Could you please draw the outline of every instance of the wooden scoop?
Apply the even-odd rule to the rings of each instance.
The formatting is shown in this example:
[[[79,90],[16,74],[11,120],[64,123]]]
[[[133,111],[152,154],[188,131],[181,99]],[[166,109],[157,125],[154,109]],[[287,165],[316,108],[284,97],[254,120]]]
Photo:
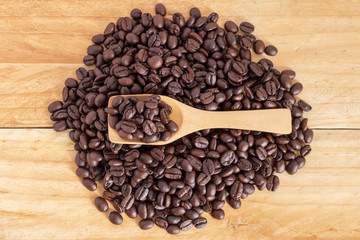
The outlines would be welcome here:
[[[285,134],[290,134],[292,130],[292,122],[290,109],[272,109],[250,110],[228,111],[207,111],[194,108],[184,104],[172,98],[166,96],[160,95],[161,101],[171,106],[173,110],[169,117],[178,125],[178,132],[172,132],[171,138],[167,141],[160,140],[152,143],[145,143],[138,139],[128,140],[122,139],[114,128],[111,128],[108,121],[108,128],[109,138],[111,142],[122,144],[160,145],[168,144],[186,135],[199,130],[221,128],[238,129]],[[136,97],[140,100],[144,100],[153,94],[136,94],[134,95],[120,95],[124,98],[128,98],[132,96]],[[109,100],[108,106],[112,107],[112,101],[116,96],[112,96]]]

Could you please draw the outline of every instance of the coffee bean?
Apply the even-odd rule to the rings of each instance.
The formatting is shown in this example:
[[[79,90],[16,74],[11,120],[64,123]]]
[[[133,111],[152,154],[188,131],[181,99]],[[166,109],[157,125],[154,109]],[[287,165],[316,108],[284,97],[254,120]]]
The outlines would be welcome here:
[[[84,178],[82,181],[82,183],[87,189],[91,191],[95,191],[97,189],[97,185],[95,181],[89,178]]]
[[[255,28],[251,23],[247,22],[242,22],[240,25],[240,30],[244,32],[245,33],[251,33],[253,32]]]
[[[61,101],[56,101],[52,103],[48,106],[48,111],[51,113],[53,113],[61,109],[62,109],[62,105],[63,105]]]
[[[134,80],[130,78],[120,78],[118,81],[121,86],[125,87],[132,86],[134,82]]]
[[[276,191],[278,189],[279,185],[279,178],[277,176],[273,175],[272,175],[267,179],[266,188],[270,191]]]
[[[169,234],[177,234],[181,231],[180,230],[179,226],[175,225],[176,224],[173,224],[169,225],[166,229]]]
[[[102,212],[106,212],[108,209],[108,205],[105,199],[101,197],[97,197],[95,200],[95,204],[98,210]]]
[[[238,28],[236,24],[232,21],[226,21],[224,26],[226,30],[226,31],[236,33],[238,32]]]
[[[166,127],[169,131],[174,132],[178,131],[178,127],[176,123],[174,121],[170,120],[169,121],[167,125],[166,123]]]
[[[300,83],[296,83],[291,87],[290,92],[294,95],[298,95],[303,89],[303,85]]]
[[[142,127],[143,127],[144,133],[148,135],[152,135],[155,134],[157,129],[156,130],[156,125],[154,124],[155,123],[149,120],[145,120]]]
[[[117,212],[116,211],[112,211],[109,216],[109,220],[112,221],[110,222],[116,225],[120,225],[123,221],[123,219],[121,215]]]
[[[180,230],[185,231],[189,230],[193,225],[192,220],[188,219],[186,220],[185,220],[181,223],[179,227],[180,227]]]
[[[211,214],[212,217],[216,219],[220,220],[224,219],[225,215],[224,211],[221,209],[217,209],[219,210],[213,210]]]
[[[235,153],[232,151],[227,151],[221,156],[220,161],[223,166],[229,166],[235,159]]]
[[[301,148],[300,152],[301,156],[305,157],[306,156],[311,152],[311,148],[310,145],[305,145],[305,146]]]
[[[307,112],[311,110],[312,108],[309,104],[302,100],[301,99],[298,103],[298,105],[303,111]]]
[[[168,223],[165,219],[158,217],[156,218],[155,219],[155,223],[158,227],[166,229],[168,227]]]
[[[241,197],[243,190],[243,185],[240,181],[236,181],[232,186],[230,192],[230,196],[234,199],[239,200]]]
[[[169,215],[168,217],[167,215],[167,220],[169,224],[176,224],[180,223],[180,222],[182,218],[179,216]]]
[[[239,209],[241,206],[241,202],[240,200],[236,200],[232,198],[229,198],[228,201],[229,205],[234,209]]]
[[[135,219],[137,216],[137,210],[135,205],[131,205],[133,206],[128,209],[124,211],[126,212],[126,213],[129,218]]]
[[[141,10],[140,10],[136,8],[132,10],[130,14],[132,18],[137,19],[139,19],[140,18],[142,14]]]
[[[198,185],[203,186],[207,184],[211,179],[212,178],[208,175],[205,175],[202,171],[198,176],[196,182]]]
[[[263,41],[261,40],[256,40],[253,44],[254,52],[257,54],[261,54],[263,53],[265,49],[265,45]]]
[[[298,163],[294,160],[290,162],[286,167],[287,174],[288,173],[292,175],[296,173],[298,169]]]
[[[153,220],[151,219],[144,219],[140,221],[139,224],[140,228],[143,230],[147,230],[152,228],[154,224]]]
[[[59,121],[54,124],[53,125],[53,129],[58,132],[66,130],[68,126],[67,125],[65,120],[60,120],[62,121]]]
[[[259,76],[263,75],[264,71],[263,73],[263,70],[259,64],[253,62],[251,63],[250,63],[249,67],[252,72],[257,76]]]
[[[154,56],[150,58],[149,58],[147,62],[148,62],[148,63],[152,70],[153,69],[157,69],[161,67],[163,63],[163,59],[159,56]]]
[[[166,14],[166,9],[164,5],[160,3],[158,4],[156,4],[155,9],[156,14],[160,14],[161,16],[165,16]]]
[[[276,55],[278,50],[277,49],[276,47],[272,45],[268,45],[267,47],[266,45],[265,52],[266,54],[270,56],[274,56]]]
[[[165,174],[164,176],[169,179],[180,179],[182,175],[181,170],[180,170],[177,168],[169,168],[171,169],[167,169],[165,170]]]
[[[190,11],[190,16],[195,16],[193,17],[197,18],[201,17],[201,14],[199,9],[195,7],[193,8],[191,8]]]
[[[104,31],[104,35],[109,35],[113,33],[115,29],[115,24],[113,23],[109,23],[105,29]]]
[[[96,44],[100,44],[104,42],[105,38],[106,37],[102,34],[97,34],[99,35],[96,35],[92,37],[92,41]]]
[[[194,220],[193,219],[193,223],[195,227],[200,229],[206,226],[207,225],[207,221],[206,218],[202,217],[200,217],[198,218]]]
[[[214,162],[210,159],[205,159],[203,163],[202,171],[206,174],[205,175],[209,176],[213,175],[215,171],[215,167]]]

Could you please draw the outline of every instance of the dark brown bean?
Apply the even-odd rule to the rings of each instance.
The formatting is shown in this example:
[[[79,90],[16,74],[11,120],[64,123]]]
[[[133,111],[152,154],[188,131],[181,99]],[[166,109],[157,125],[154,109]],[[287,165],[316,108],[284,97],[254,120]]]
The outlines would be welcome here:
[[[123,221],[123,219],[121,215],[117,212],[116,211],[112,211],[109,216],[109,220],[112,221],[110,222],[116,225],[120,225]]]
[[[107,211],[109,207],[108,208],[108,204],[105,199],[101,197],[97,197],[95,200],[95,205],[99,211],[104,212],[106,212]]]

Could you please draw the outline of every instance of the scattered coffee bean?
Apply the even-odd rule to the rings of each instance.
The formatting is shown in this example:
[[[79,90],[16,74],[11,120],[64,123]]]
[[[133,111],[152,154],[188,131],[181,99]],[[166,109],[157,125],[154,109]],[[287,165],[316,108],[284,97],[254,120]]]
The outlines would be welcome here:
[[[91,191],[95,191],[97,189],[97,185],[95,181],[90,178],[84,178],[82,182],[85,187],[89,190]]]
[[[109,23],[103,32],[94,36],[83,60],[84,64],[94,68],[87,70],[81,66],[75,73],[78,79],[67,78],[62,93],[62,100],[51,103],[48,108],[55,132],[70,129],[69,137],[75,143],[74,148],[78,152],[75,158],[77,176],[81,177],[83,185],[91,191],[95,191],[98,184],[102,184],[104,191],[101,197],[95,198],[95,205],[99,211],[108,211],[110,201],[117,212],[110,212],[109,219],[114,224],[121,224],[123,220],[120,214],[124,212],[131,218],[141,217],[140,229],[150,229],[155,224],[172,235],[193,227],[204,228],[208,221],[199,215],[206,211],[218,220],[226,216],[222,208],[227,201],[233,209],[241,208],[241,200],[254,193],[256,188],[277,191],[280,180],[275,174],[286,171],[290,174],[294,174],[305,165],[305,158],[310,152],[314,133],[308,126],[308,119],[303,118],[303,113],[311,110],[311,106],[303,100],[296,101],[303,88],[302,83],[292,83],[297,75],[291,70],[278,71],[270,60],[264,58],[257,62],[252,60],[251,48],[258,54],[276,55],[277,49],[271,45],[267,46],[253,35],[254,25],[248,22],[238,23],[227,21],[221,27],[217,22],[219,16],[215,13],[202,17],[199,8],[191,8],[189,20],[179,13],[173,14],[170,19],[165,18],[167,12],[164,4],[156,4],[155,14],[143,13],[138,9],[133,9],[128,17],[121,17],[116,23]],[[107,131],[108,122],[124,139],[141,139],[144,143],[170,139],[172,133],[178,130],[177,124],[170,119],[172,109],[155,94],[166,95],[195,108],[211,111],[250,110],[254,109],[287,108],[291,110],[293,132],[287,135],[228,129],[208,129],[190,134],[170,144],[159,146],[127,145],[111,143],[108,138]],[[111,95],[152,94],[146,101],[118,96],[114,99],[110,108],[106,106]]]
[[[98,210],[102,212],[106,212],[108,209],[108,204],[105,199],[101,197],[97,197],[95,200],[95,204]]]
[[[266,54],[270,56],[275,56],[277,53],[277,49],[276,47],[272,45],[268,45],[267,47],[266,45],[265,52]]]
[[[254,52],[258,54],[262,54],[263,53],[265,49],[265,45],[263,41],[261,40],[256,40],[253,45],[254,51]]]
[[[154,224],[152,219],[144,219],[140,221],[139,224],[139,225],[142,230],[147,230],[152,228]]]
[[[109,216],[109,220],[114,224],[116,225],[120,225],[123,221],[123,219],[121,215],[122,214],[117,213],[119,212],[113,211],[112,211]]]
[[[166,14],[166,9],[164,5],[160,3],[158,4],[156,4],[155,8],[155,12],[160,15],[163,16],[167,15]]]
[[[255,28],[254,25],[250,24],[252,23],[246,22],[242,22],[240,25],[240,30],[244,32],[245,33],[251,33],[253,32]]]

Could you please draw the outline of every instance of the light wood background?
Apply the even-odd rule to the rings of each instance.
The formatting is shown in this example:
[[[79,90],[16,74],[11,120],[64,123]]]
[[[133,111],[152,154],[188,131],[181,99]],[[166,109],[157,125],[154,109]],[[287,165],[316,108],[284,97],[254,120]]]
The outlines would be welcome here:
[[[204,15],[214,11],[219,13],[221,22],[232,20],[238,23],[244,20],[252,22],[256,27],[255,34],[259,38],[278,47],[279,54],[272,58],[279,70],[290,68],[296,71],[297,78],[305,87],[300,97],[313,105],[313,111],[305,115],[315,131],[315,138],[305,167],[293,176],[280,174],[280,189],[276,192],[259,191],[242,202],[242,208],[235,211],[225,206],[226,218],[222,221],[210,219],[205,230],[193,229],[173,237],[157,227],[144,232],[136,226],[137,220],[131,220],[124,216],[124,223],[119,226],[112,225],[107,219],[107,214],[98,212],[93,203],[95,197],[101,194],[100,190],[95,192],[90,192],[84,188],[75,173],[74,151],[66,133],[56,133],[50,129],[51,123],[47,109],[49,103],[60,98],[64,80],[75,75],[74,71],[82,65],[82,59],[90,42],[91,36],[102,32],[109,21],[116,22],[119,17],[128,15],[132,8],[138,7],[144,12],[154,13],[155,1],[104,1],[56,0],[52,1],[26,0],[0,0],[0,239],[176,239],[360,239],[360,48],[360,1],[243,1],[163,1],[169,13],[182,12],[186,17],[191,7],[198,6]]]

